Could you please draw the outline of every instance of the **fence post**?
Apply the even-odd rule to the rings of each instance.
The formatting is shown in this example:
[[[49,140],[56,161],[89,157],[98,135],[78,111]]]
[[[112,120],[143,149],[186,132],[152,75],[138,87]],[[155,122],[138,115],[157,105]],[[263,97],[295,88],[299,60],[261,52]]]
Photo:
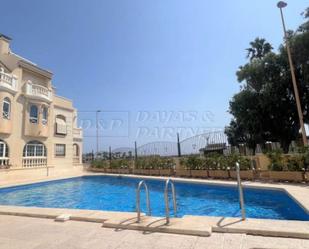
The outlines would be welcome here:
[[[177,133],[177,145],[178,153],[178,157],[181,157],[181,148],[179,138],[179,133]]]
[[[94,151],[92,149],[91,157],[91,161],[94,161],[95,157],[94,155]]]
[[[109,146],[109,163],[111,167],[112,155],[111,146]]]
[[[135,156],[135,160],[137,160],[137,143],[135,140],[134,144],[135,154],[134,158]]]

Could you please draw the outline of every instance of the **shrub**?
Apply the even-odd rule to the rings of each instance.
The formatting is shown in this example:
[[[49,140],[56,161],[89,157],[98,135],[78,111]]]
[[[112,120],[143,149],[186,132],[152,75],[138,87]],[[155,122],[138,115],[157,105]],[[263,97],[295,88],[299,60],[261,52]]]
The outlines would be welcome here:
[[[269,169],[275,171],[281,171],[285,170],[290,171],[301,171],[305,169],[306,169],[307,163],[308,158],[309,160],[309,156],[307,153],[306,148],[300,148],[302,149],[298,149],[299,154],[287,155],[283,155],[281,151],[279,150],[266,154],[270,158],[271,164],[269,165]]]
[[[270,160],[271,164],[268,166],[269,170],[276,171],[282,171],[284,168],[285,167],[284,163],[284,159],[283,155],[282,150],[274,150],[274,151],[267,153],[267,155]]]
[[[248,170],[251,168],[250,165],[250,160],[242,156],[236,154],[226,155],[222,155],[215,153],[211,154],[209,154],[205,157],[194,156],[190,156],[186,158],[182,158],[180,162],[182,166],[186,169],[199,170],[205,169],[216,170],[227,170],[231,169],[235,170],[236,166],[236,162],[240,162],[240,169],[243,170]]]
[[[183,158],[180,160],[180,164],[186,169],[197,170],[205,169],[205,163],[203,159],[198,156],[188,156],[190,157]]]
[[[227,156],[229,164],[230,169],[235,170],[236,170],[236,164],[238,161],[240,170],[248,170],[252,169],[251,165],[251,161],[246,157],[240,155],[234,154]]]
[[[110,168],[115,169],[129,169],[132,164],[132,161],[128,159],[116,159],[111,161]]]
[[[212,154],[207,154],[205,160],[207,166],[206,167],[211,170],[219,170],[225,168],[226,164],[226,162],[224,160],[223,156],[217,153],[210,153]]]
[[[105,160],[95,160],[91,162],[91,167],[96,168],[100,168],[104,169],[109,168],[109,161]]]
[[[304,166],[305,170],[307,170],[308,172],[309,168],[309,146],[305,146],[307,147],[304,147],[303,158],[304,156]]]
[[[158,156],[151,156],[147,157],[141,157],[137,159],[135,164],[135,168],[140,169],[171,169],[174,165],[174,160],[171,158],[162,157]]]
[[[294,155],[290,157],[287,160],[287,169],[290,171],[302,171],[304,168],[304,157],[301,155]]]

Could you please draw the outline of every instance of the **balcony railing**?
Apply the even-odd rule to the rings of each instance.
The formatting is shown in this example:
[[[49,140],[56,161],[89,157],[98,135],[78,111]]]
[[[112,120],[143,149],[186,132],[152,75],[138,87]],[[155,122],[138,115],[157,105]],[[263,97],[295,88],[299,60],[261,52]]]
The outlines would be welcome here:
[[[18,84],[17,77],[14,75],[5,73],[3,68],[0,68],[0,89],[2,89],[10,92],[14,94],[17,93],[18,89]]]
[[[7,168],[9,168],[9,164],[10,166],[9,162],[9,158],[3,157],[1,157],[0,160],[0,169]]]
[[[37,99],[49,102],[52,102],[52,97],[53,95],[52,90],[40,85],[34,84],[30,81],[29,80],[26,84],[26,95],[31,98]]]
[[[82,140],[83,138],[83,132],[82,128],[73,128],[73,138]]]
[[[42,167],[47,166],[47,158],[45,157],[24,157],[22,161],[22,167],[25,168]]]

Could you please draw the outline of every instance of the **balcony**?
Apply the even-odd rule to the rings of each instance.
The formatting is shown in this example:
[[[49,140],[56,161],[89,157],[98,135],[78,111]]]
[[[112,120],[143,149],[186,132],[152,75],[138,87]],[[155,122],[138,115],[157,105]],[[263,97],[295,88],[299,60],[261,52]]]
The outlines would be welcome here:
[[[47,165],[47,158],[45,157],[23,157],[22,162],[22,167],[25,168],[29,168],[42,167],[46,167]]]
[[[29,80],[26,84],[26,96],[30,98],[40,100],[45,101],[49,103],[52,102],[52,97],[53,95],[52,90],[40,85],[34,84],[30,81]]]
[[[6,169],[10,167],[9,158],[4,157],[0,157],[0,169]]]
[[[83,132],[82,128],[73,128],[73,139],[77,141],[82,141],[83,139]]]
[[[14,75],[5,73],[3,68],[0,68],[0,89],[3,90],[7,91],[13,94],[16,94],[18,90],[18,84],[17,77]]]

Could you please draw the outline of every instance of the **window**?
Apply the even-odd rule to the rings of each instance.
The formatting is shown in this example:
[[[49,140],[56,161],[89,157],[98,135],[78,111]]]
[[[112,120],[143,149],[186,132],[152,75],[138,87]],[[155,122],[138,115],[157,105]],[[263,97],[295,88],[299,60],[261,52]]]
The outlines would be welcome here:
[[[66,119],[65,117],[61,115],[57,115],[56,118],[56,134],[61,135],[65,135],[67,134],[67,130]]]
[[[4,141],[0,140],[0,158],[8,158],[9,150],[7,145]]]
[[[59,156],[64,157],[66,153],[66,145],[64,144],[56,144],[55,147],[55,156]]]
[[[5,99],[4,97],[3,106],[3,119],[8,119],[9,121],[11,114],[11,103],[10,99],[6,97]]]
[[[43,107],[42,112],[42,123],[43,125],[47,125],[48,119],[48,108],[47,107]]]
[[[73,156],[75,157],[79,157],[79,148],[78,144],[73,144]]]
[[[32,142],[28,142],[24,147],[23,156],[26,157],[46,157],[46,148],[44,144],[38,141],[30,141]]]
[[[38,122],[38,107],[35,105],[31,105],[30,110],[30,123],[37,124]]]

